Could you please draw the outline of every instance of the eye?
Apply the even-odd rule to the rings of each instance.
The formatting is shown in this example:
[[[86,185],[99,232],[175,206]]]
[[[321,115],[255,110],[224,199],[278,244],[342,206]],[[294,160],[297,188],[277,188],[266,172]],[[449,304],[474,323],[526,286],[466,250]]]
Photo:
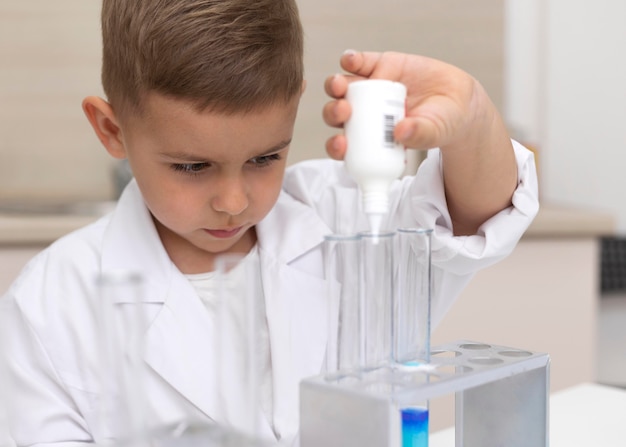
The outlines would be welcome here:
[[[171,168],[175,171],[183,173],[183,174],[196,175],[203,171],[205,169],[209,167],[209,163],[201,162],[203,163],[195,163],[173,164],[172,163]]]
[[[267,155],[252,158],[247,162],[257,167],[263,167],[271,165],[274,161],[278,161],[283,157],[278,153]]]

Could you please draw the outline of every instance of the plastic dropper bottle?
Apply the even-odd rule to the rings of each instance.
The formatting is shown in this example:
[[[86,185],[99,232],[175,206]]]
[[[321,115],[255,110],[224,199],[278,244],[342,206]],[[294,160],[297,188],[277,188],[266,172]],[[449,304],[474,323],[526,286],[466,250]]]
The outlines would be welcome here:
[[[375,234],[380,232],[383,218],[389,212],[389,190],[391,183],[401,175],[405,168],[405,151],[403,146],[395,142],[393,133],[395,126],[405,115],[406,87],[401,83],[385,80],[369,79],[349,83],[346,100],[351,104],[352,112],[350,119],[346,122],[344,128],[347,141],[347,151],[345,157],[346,167],[349,173],[358,184],[362,194],[363,209],[368,218],[371,232]]]

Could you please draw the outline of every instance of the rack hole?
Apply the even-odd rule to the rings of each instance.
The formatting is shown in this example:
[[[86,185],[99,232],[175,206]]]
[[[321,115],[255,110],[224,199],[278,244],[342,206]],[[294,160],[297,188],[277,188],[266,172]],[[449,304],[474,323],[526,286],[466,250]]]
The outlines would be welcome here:
[[[461,353],[457,351],[447,350],[442,350],[438,351],[432,351],[431,353],[431,357],[442,357],[444,358],[449,357],[457,357],[461,355]]]
[[[467,344],[462,344],[461,343],[460,348],[470,350],[483,350],[491,348],[491,346],[486,344],[478,343],[465,343]]]

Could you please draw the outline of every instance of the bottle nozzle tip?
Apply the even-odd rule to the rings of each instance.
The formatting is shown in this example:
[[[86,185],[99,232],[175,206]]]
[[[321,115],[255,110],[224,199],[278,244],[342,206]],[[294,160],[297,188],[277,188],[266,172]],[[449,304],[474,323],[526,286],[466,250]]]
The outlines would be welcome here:
[[[370,227],[371,232],[376,235],[380,233],[382,224],[383,215],[381,214],[375,214],[371,213],[373,214],[368,214],[368,216]]]

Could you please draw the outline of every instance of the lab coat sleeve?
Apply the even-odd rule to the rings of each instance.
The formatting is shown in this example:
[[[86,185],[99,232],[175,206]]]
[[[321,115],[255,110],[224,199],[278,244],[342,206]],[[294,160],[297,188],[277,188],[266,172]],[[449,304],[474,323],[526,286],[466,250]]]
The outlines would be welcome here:
[[[512,198],[512,205],[498,213],[483,224],[474,236],[457,236],[453,234],[452,222],[447,206],[444,189],[440,151],[436,149],[430,150],[426,159],[421,165],[416,175],[404,177],[393,184],[390,193],[390,213],[382,227],[390,229],[405,228],[432,228],[432,258],[433,268],[432,321],[434,327],[441,320],[460,292],[478,270],[490,266],[510,254],[538,211],[537,180],[533,154],[517,142],[513,141],[518,173],[518,184]],[[292,196],[314,208],[324,221],[337,233],[350,234],[368,229],[367,219],[362,211],[358,188],[348,175],[342,162],[316,160],[293,166],[286,174],[285,188]]]
[[[533,154],[518,143],[513,141],[516,158],[518,174],[518,185],[512,196],[512,205],[501,211],[482,224],[475,235],[454,237],[451,218],[446,203],[439,149],[431,151],[413,180],[404,179],[403,183],[408,183],[408,195],[402,192],[395,195],[401,201],[396,204],[396,212],[402,222],[419,222],[423,227],[435,229],[435,241],[433,251],[436,255],[433,262],[446,264],[447,268],[458,274],[465,274],[490,265],[508,255],[513,249],[538,212],[537,180]],[[402,202],[408,198],[411,202],[411,207],[403,207]]]

